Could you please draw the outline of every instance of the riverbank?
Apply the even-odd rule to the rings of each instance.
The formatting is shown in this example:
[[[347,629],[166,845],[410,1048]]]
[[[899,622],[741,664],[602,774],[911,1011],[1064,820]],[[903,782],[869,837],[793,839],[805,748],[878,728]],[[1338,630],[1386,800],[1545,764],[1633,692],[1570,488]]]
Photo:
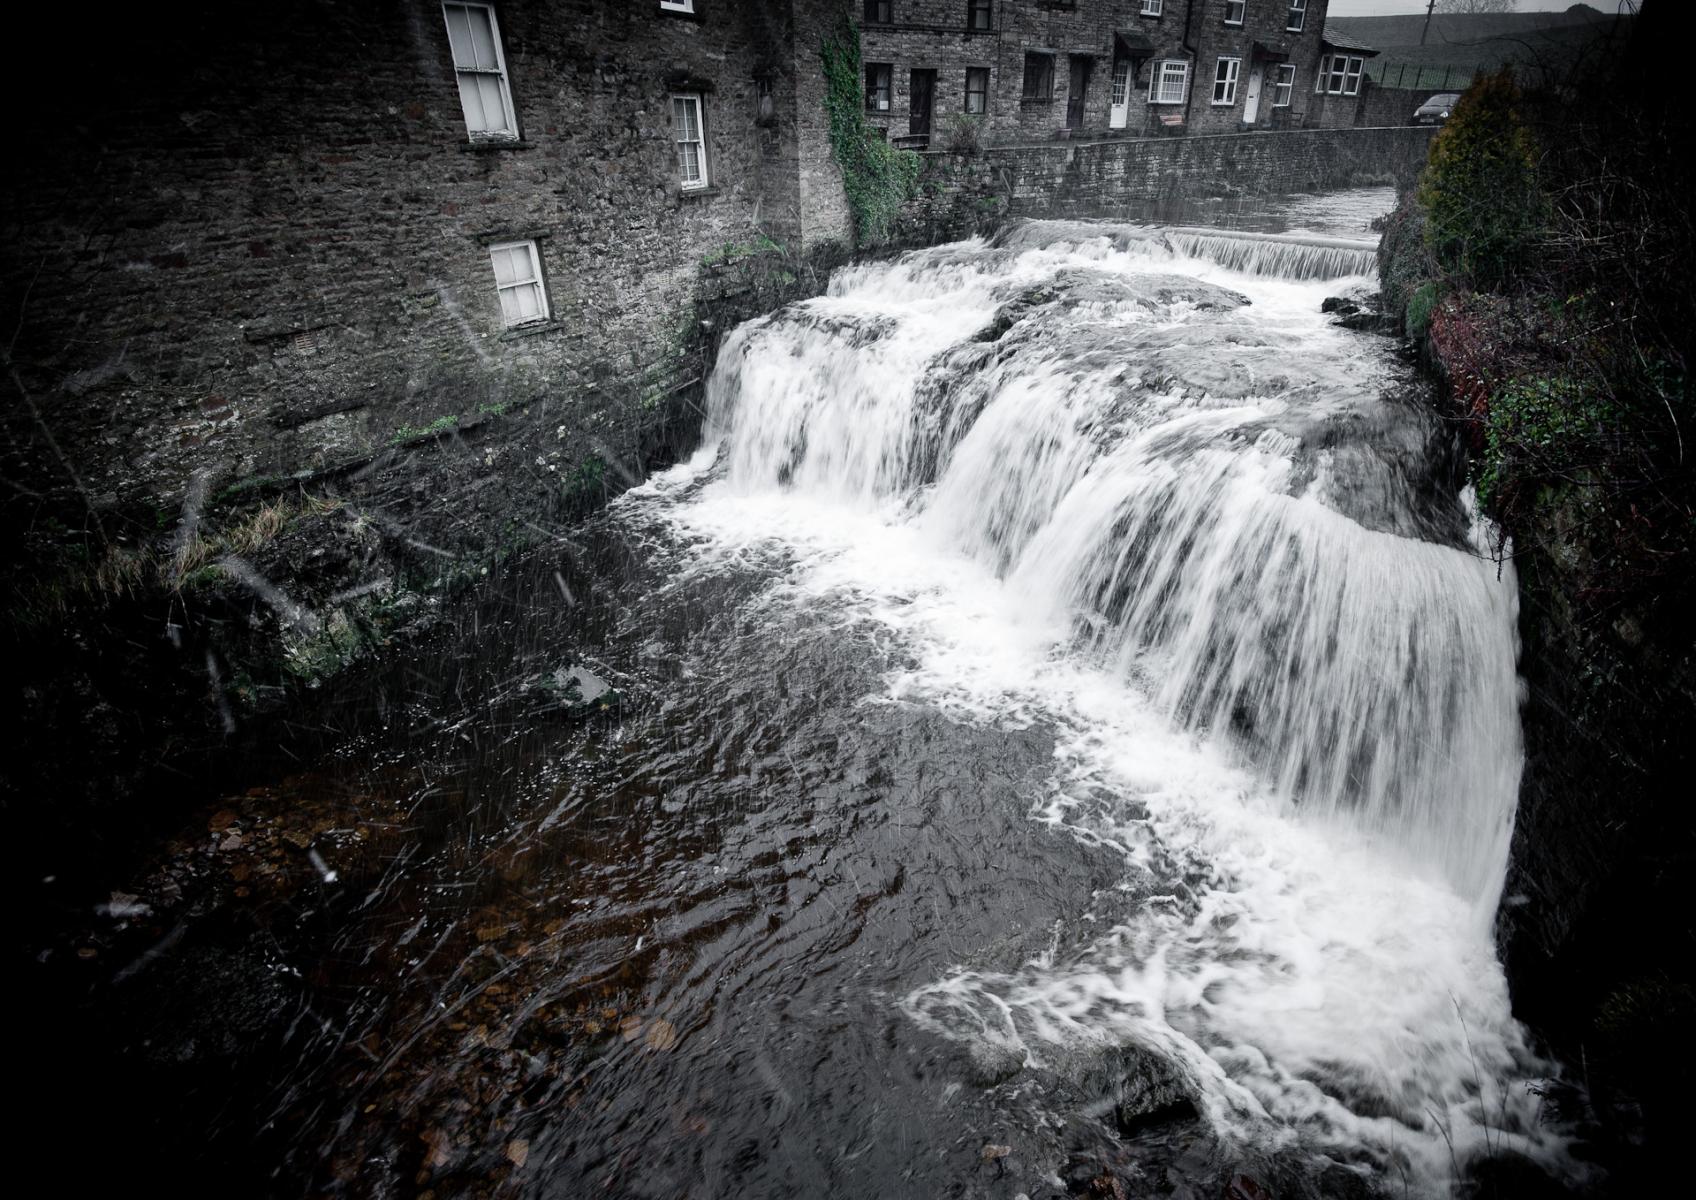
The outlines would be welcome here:
[[[1386,307],[1400,318],[1444,390],[1445,414],[1469,433],[1472,477],[1519,576],[1526,765],[1498,934],[1517,1012],[1556,1048],[1590,1096],[1597,1148],[1614,1174],[1612,1195],[1644,1194],[1674,1164],[1690,1117],[1696,986],[1686,882],[1696,862],[1685,782],[1691,770],[1688,730],[1696,723],[1696,662],[1692,633],[1692,478],[1683,443],[1694,418],[1685,359],[1691,242],[1680,218],[1689,185],[1652,147],[1677,143],[1682,116],[1634,83],[1594,106],[1522,95],[1500,81],[1473,94],[1438,140],[1422,187],[1404,194],[1383,238],[1381,269]],[[1501,201],[1485,215],[1469,199],[1484,191]]]

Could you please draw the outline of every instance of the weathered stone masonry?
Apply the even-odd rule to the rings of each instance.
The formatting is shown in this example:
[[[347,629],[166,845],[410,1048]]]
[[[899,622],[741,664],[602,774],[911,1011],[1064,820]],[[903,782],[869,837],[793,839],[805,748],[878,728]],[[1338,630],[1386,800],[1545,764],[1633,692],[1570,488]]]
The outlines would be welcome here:
[[[843,6],[826,0],[698,0],[695,15],[671,15],[652,0],[511,0],[496,7],[520,138],[475,145],[461,110],[442,5],[434,0],[232,6],[193,0],[165,21],[120,13],[71,31],[64,17],[38,16],[33,45],[76,45],[88,77],[51,89],[61,106],[25,126],[5,187],[4,314],[18,332],[9,354],[47,423],[73,451],[82,482],[101,504],[177,501],[197,474],[220,483],[332,467],[409,437],[537,401],[569,406],[590,425],[685,382],[693,301],[706,263],[760,248],[793,256],[846,230],[846,211],[813,96],[817,39]],[[492,242],[536,240],[553,320],[523,329],[504,328],[488,248]],[[710,187],[683,191],[668,97],[678,89],[703,96]],[[541,483],[586,453],[576,437],[525,447]],[[54,477],[60,468],[21,425],[11,478]]]
[[[1294,130],[1276,134],[1248,133],[1164,139],[1135,139],[990,149],[978,155],[928,154],[918,196],[903,213],[903,236],[914,242],[945,240],[984,231],[1011,217],[1099,217],[1138,220],[1160,217],[1163,205],[1193,199],[1322,190],[1362,183],[1412,183],[1425,162],[1434,128],[1403,128]]]

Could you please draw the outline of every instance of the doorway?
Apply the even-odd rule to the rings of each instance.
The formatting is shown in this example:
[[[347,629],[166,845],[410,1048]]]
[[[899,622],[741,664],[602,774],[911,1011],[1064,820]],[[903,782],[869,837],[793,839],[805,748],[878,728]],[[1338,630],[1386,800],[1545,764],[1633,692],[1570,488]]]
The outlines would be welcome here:
[[[1127,126],[1131,80],[1131,61],[1122,57],[1115,60],[1111,80],[1109,126],[1113,129],[1122,129]]]
[[[1089,56],[1071,55],[1070,60],[1070,75],[1066,114],[1066,128],[1071,129],[1080,128],[1083,124],[1086,97],[1092,66],[1092,60]]]
[[[1254,124],[1257,120],[1264,75],[1264,67],[1257,64],[1252,71],[1248,80],[1243,119],[1245,124]]]
[[[910,110],[909,133],[914,136],[928,139],[932,130],[932,111],[937,71],[933,69],[914,69],[910,76]]]

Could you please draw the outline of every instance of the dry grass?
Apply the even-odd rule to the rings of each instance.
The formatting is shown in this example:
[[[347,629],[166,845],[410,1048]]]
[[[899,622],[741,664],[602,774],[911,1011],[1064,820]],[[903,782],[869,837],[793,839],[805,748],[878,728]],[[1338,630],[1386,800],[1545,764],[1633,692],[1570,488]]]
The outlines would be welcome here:
[[[51,577],[35,580],[13,592],[9,615],[12,625],[28,629],[63,618],[74,608],[85,603],[110,603],[129,598],[151,585],[178,592],[194,582],[195,573],[216,567],[217,560],[228,555],[251,556],[275,540],[292,522],[302,517],[321,516],[343,507],[342,500],[304,495],[267,502],[237,516],[230,524],[204,535],[198,533],[174,550],[109,543],[101,555],[90,563],[67,567]]]

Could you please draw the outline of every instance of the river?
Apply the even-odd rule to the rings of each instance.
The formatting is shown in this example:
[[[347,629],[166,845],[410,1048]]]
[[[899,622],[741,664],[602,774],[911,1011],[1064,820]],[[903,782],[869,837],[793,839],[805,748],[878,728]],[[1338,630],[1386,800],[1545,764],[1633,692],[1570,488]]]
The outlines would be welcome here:
[[[1325,296],[1371,287],[1370,218],[1390,197],[1369,191],[1293,202],[1253,234],[1046,221],[839,272],[827,293],[732,331],[709,385],[701,451],[494,578],[456,641],[395,663],[338,718],[353,734],[304,789],[337,795],[371,831],[359,865],[342,871],[340,932],[314,974],[337,1015],[302,1025],[276,1106],[297,1171],[354,1192],[429,1185],[440,1194],[930,1197],[1140,1193],[1213,1196],[1238,1173],[1273,1195],[1445,1195],[1475,1153],[1513,1150],[1565,1171],[1563,1138],[1541,1111],[1542,1062],[1514,1020],[1492,942],[1521,767],[1513,568],[1496,560],[1464,490],[1455,441],[1389,339],[1339,327],[1319,310]]]

